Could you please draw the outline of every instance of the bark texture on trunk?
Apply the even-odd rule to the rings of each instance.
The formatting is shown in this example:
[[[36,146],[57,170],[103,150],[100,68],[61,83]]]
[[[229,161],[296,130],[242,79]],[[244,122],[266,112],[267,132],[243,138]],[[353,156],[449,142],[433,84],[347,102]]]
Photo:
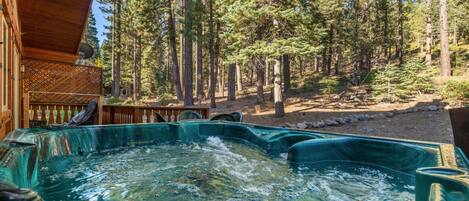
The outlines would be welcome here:
[[[115,97],[119,97],[120,96],[120,92],[121,68],[121,8],[122,8],[121,4],[121,0],[116,0],[113,7],[113,31],[112,29],[113,35],[113,46],[112,51],[113,49],[112,56],[112,90],[111,94]]]
[[[204,97],[203,67],[203,38],[202,40],[203,31],[202,22],[198,22],[197,29],[197,42],[196,65],[196,89],[197,99],[200,103]],[[200,7],[201,1],[201,0],[198,0],[198,3]]]
[[[190,12],[191,4],[191,0],[184,0],[184,11],[185,9],[184,16],[184,43],[185,41],[184,50],[184,84],[185,88],[184,93],[184,105],[189,106],[193,105],[193,78],[192,74],[193,62],[192,56],[193,51],[192,38],[192,17]]]
[[[141,36],[137,35],[134,40],[134,68],[133,87],[133,100],[138,101],[140,100],[141,96],[141,61],[142,51],[141,46],[142,48],[141,40]]]
[[[264,78],[264,65],[262,64],[263,62],[259,57],[257,60],[256,70],[257,84],[257,94],[256,99],[257,103],[263,103],[264,101],[264,93],[263,89],[264,81],[263,76]]]
[[[216,82],[215,69],[215,63],[214,44],[214,40],[213,19],[213,0],[208,0],[209,8],[209,59],[210,64],[209,74],[210,84],[209,88],[210,106],[212,108],[216,108],[215,86]]]
[[[269,68],[269,62],[268,57],[266,57],[265,62],[265,74],[264,78],[265,82],[265,86],[269,86],[270,85],[269,76],[269,72],[270,74],[269,70],[270,66]]]
[[[274,99],[275,113],[275,117],[280,118],[278,117],[282,117],[285,115],[284,108],[282,92],[282,88],[281,71],[281,58],[277,58],[276,60],[275,58],[274,71]]]
[[[236,67],[236,77],[237,87],[237,91],[239,92],[243,90],[242,83],[242,76],[240,66],[237,62]]]
[[[432,0],[427,0],[425,1],[426,9],[426,34],[425,53],[425,62],[428,67],[431,67],[432,57],[432,38],[433,34],[432,27],[432,14],[431,10]]]
[[[404,62],[403,58],[404,38],[404,30],[403,32],[404,27],[404,23],[403,4],[403,0],[399,0],[398,9],[398,37],[397,52],[397,56],[399,60],[399,65],[401,68]]]
[[[175,24],[173,16],[173,12],[171,6],[171,0],[168,0],[169,10],[168,20],[169,42],[170,49],[171,53],[172,69],[173,69],[172,74],[172,79],[174,83],[177,98],[179,101],[183,100],[182,90],[180,76],[180,69],[178,61],[177,49],[176,46],[176,37]]]
[[[290,59],[289,55],[285,54],[284,56],[283,54],[283,68],[284,84],[284,88],[283,86],[284,91],[284,95],[287,95],[289,93],[290,89]]]
[[[450,54],[449,50],[448,31],[448,25],[447,4],[447,0],[440,0],[440,41],[441,49],[440,54],[441,76],[450,76],[451,74]]]
[[[235,63],[230,63],[228,66],[228,94],[227,99],[230,101],[232,101],[236,99],[235,83],[236,65]]]

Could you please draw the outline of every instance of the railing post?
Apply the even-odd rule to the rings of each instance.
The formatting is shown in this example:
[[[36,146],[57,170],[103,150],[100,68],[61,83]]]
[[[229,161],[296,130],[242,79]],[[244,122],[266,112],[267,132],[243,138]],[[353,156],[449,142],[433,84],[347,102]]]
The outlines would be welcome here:
[[[141,110],[137,107],[132,107],[133,113],[132,123],[142,123],[137,121],[139,121],[139,116],[141,115],[139,111]]]
[[[30,105],[29,100],[29,93],[25,93],[23,96],[23,128],[29,128],[29,106],[30,108],[29,103]]]
[[[97,111],[98,113],[97,112],[98,118],[98,125],[102,125],[103,117],[103,103],[104,99],[102,95],[98,97]]]
[[[110,106],[109,108],[110,120],[109,124],[115,124],[115,120],[114,107]]]

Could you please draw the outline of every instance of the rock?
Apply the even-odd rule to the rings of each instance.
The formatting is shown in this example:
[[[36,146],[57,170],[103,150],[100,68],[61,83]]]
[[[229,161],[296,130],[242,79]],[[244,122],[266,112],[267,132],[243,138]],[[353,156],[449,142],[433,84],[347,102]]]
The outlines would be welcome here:
[[[438,111],[439,109],[439,107],[435,105],[431,105],[427,107],[427,110],[430,111]]]
[[[394,117],[395,115],[395,113],[393,112],[385,112],[383,115],[388,118]]]
[[[340,124],[336,121],[332,119],[327,119],[326,121],[325,119],[325,124],[328,126],[335,126]]]
[[[291,123],[285,123],[285,125],[284,126],[288,128],[296,128],[296,125]]]
[[[311,122],[304,122],[307,126],[307,128],[312,128],[313,127],[313,123]]]
[[[307,124],[304,122],[302,123],[298,123],[297,122],[296,127],[300,129],[304,129],[308,128]]]
[[[322,121],[313,122],[313,127],[316,128],[320,128],[325,127],[325,125],[324,121],[320,120]]]
[[[343,118],[346,123],[351,123],[352,122],[352,118],[348,116],[349,117],[345,117]]]
[[[350,123],[356,122],[360,120],[355,116],[357,115],[352,115],[348,118],[350,118]]]
[[[347,124],[348,122],[343,118],[339,118],[341,117],[337,118],[334,120],[340,124]]]
[[[356,116],[359,121],[366,121],[370,119],[370,116],[367,114],[360,114],[356,115]]]

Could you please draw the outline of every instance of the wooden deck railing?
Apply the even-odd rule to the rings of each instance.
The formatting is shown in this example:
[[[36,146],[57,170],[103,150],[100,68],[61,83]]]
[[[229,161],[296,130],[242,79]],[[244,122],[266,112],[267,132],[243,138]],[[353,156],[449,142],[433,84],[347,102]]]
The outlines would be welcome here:
[[[204,119],[209,117],[209,107],[159,107],[137,106],[125,106],[105,105],[103,108],[103,124],[118,124],[141,123],[153,123],[157,122],[157,114],[161,115],[166,121],[176,121],[179,114],[185,111],[191,110],[200,113]]]
[[[102,124],[102,109],[103,97],[102,95],[92,94],[63,93],[53,92],[34,92],[30,91],[32,92],[25,93],[23,97],[23,115],[22,119],[24,128],[29,128],[31,120],[36,121],[42,121],[48,124],[62,124],[69,121],[72,117],[84,109],[87,103],[81,101],[88,99],[89,101],[93,99],[98,99],[98,113],[94,123],[98,124]],[[42,102],[35,99],[31,100],[32,95],[33,97],[42,96],[55,97],[68,96],[79,97],[80,102],[62,103],[64,102]]]
[[[58,102],[54,103],[50,102],[45,102],[31,101],[30,98],[35,95],[58,96],[79,96],[82,101],[84,96],[90,100],[98,98],[98,114],[94,124],[119,124],[142,123],[153,123],[157,122],[157,114],[161,115],[166,121],[176,121],[179,114],[185,111],[191,110],[200,113],[204,119],[209,117],[209,107],[160,107],[138,106],[103,105],[103,96],[100,95],[88,94],[57,93],[53,92],[30,92],[25,94],[24,93],[23,108],[23,127],[28,129],[30,125],[30,121],[41,121],[48,125],[53,124],[62,124],[67,122],[76,114],[85,109],[87,103],[82,102],[76,103],[68,103]]]

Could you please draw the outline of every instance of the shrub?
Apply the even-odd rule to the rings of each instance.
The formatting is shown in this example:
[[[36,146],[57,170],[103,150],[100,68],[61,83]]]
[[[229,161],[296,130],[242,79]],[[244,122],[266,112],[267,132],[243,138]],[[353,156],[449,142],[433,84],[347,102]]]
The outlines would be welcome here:
[[[169,93],[164,93],[158,96],[158,102],[162,105],[167,105],[172,102],[174,101],[174,99],[173,95],[172,95]]]
[[[118,98],[112,96],[106,99],[106,104],[113,105],[118,105],[123,103],[124,101]]]
[[[456,100],[469,100],[469,80],[449,80],[443,87],[441,92],[444,97],[448,99],[453,101]]]
[[[333,94],[338,92],[339,90],[340,85],[340,81],[337,79],[333,77],[326,77],[328,76],[321,78],[319,82],[320,86],[320,90],[321,94]]]
[[[427,69],[423,63],[415,60],[411,60],[405,64],[400,68],[396,65],[389,65],[381,70],[375,70],[370,77],[372,77],[370,84],[374,98],[379,101],[389,102],[400,101],[404,100],[417,94],[433,92],[431,77],[432,79],[432,69]]]

